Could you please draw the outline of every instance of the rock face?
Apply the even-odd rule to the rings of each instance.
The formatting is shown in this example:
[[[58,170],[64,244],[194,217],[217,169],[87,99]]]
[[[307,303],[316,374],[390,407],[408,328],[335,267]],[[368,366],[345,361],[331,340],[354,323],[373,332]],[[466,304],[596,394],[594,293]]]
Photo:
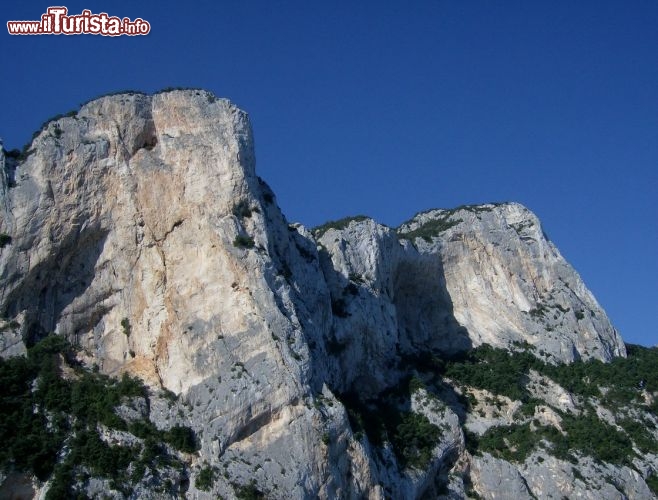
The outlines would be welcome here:
[[[0,251],[0,301],[3,357],[25,352],[21,338],[30,344],[52,332],[81,347],[78,358],[112,376],[126,372],[141,378],[154,389],[169,389],[180,398],[173,407],[155,399],[148,410],[156,426],[182,422],[195,429],[202,449],[189,462],[192,477],[203,461],[223,471],[208,494],[195,488],[193,480],[186,493],[189,498],[234,497],[236,485],[254,484],[271,498],[408,498],[467,495],[464,481],[451,472],[470,469],[459,416],[447,405],[413,389],[402,400],[382,395],[409,379],[409,360],[424,353],[453,353],[485,343],[502,347],[530,344],[539,356],[556,363],[593,358],[605,361],[625,354],[625,345],[590,292],[544,234],[535,215],[516,203],[424,212],[395,230],[363,217],[310,231],[300,225],[289,225],[278,208],[272,191],[256,176],[252,133],[246,113],[205,91],[189,90],[146,95],[136,93],[102,97],[83,106],[76,114],[48,122],[32,142],[25,160],[0,156],[6,175],[0,175],[0,233],[12,238]],[[441,440],[428,454],[407,463],[388,446],[374,447],[343,403],[356,393],[369,412],[384,400],[389,408],[441,429]],[[506,461],[484,457],[470,464],[471,476],[481,485],[503,484],[510,495],[525,497],[538,489]]]
[[[534,346],[540,346],[547,356],[559,361],[594,358],[606,361],[625,354],[624,344],[604,312],[575,271],[563,258],[557,249],[546,237],[536,216],[517,203],[495,205],[467,206],[452,210],[434,210],[419,214],[400,228],[401,235],[428,234],[441,230],[437,237],[414,238],[420,254],[440,255],[447,292],[451,298],[455,320],[467,330],[474,345],[485,343],[503,347],[512,342],[526,342]]]

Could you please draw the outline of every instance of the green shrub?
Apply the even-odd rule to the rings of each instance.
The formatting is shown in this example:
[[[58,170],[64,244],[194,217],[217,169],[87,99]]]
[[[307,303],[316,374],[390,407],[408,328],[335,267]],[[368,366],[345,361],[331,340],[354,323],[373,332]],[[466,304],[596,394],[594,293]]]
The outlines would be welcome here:
[[[504,426],[496,426],[489,429],[481,436],[477,437],[472,435],[470,436],[471,450],[488,452],[495,456],[510,461],[523,462],[532,451],[539,443],[541,436],[531,429],[529,423],[520,425]]]
[[[169,389],[163,388],[160,392],[160,396],[166,399],[171,403],[175,403],[178,399],[178,395]]]
[[[456,380],[465,385],[485,389],[494,394],[506,396],[513,400],[526,400],[529,396],[525,388],[525,377],[529,369],[539,366],[541,362],[531,354],[527,352],[510,353],[506,350],[494,348],[487,344],[483,345],[448,362],[444,373],[447,377]]]
[[[462,222],[462,219],[458,219],[450,220],[451,214],[447,214],[435,219],[430,220],[414,230],[406,232],[399,232],[398,234],[400,238],[412,241],[419,237],[428,242],[432,242],[432,238],[436,237],[441,233],[454,226]]]
[[[340,395],[340,399],[346,410],[352,431],[359,440],[364,432],[369,442],[375,446],[382,446],[385,442],[390,441],[399,464],[403,467],[411,467],[421,469],[426,468],[431,459],[433,448],[439,443],[442,433],[440,429],[429,421],[424,415],[403,410],[400,405],[401,400],[409,403],[411,378],[402,381],[399,386],[388,390],[376,398],[365,402],[360,400],[356,393],[347,393]]]
[[[425,389],[425,385],[421,379],[416,376],[412,376],[409,382],[409,393],[412,394],[422,389]]]
[[[141,420],[137,420],[132,422],[128,425],[128,431],[135,436],[143,439],[154,438],[154,439],[160,436],[160,432],[155,426],[152,422],[148,421]]]
[[[243,218],[249,218],[252,214],[252,210],[249,205],[248,202],[243,200],[234,206],[232,212],[236,217]]]
[[[0,468],[10,468],[31,473],[43,481],[53,479],[48,499],[75,498],[77,494],[71,486],[75,481],[75,467],[86,466],[96,475],[111,479],[121,491],[127,491],[127,467],[136,459],[139,449],[127,446],[111,446],[100,439],[97,429],[99,424],[115,429],[126,430],[145,439],[141,457],[134,467],[132,476],[137,477],[146,464],[157,462],[175,463],[175,459],[167,456],[165,448],[159,442],[165,440],[178,449],[188,451],[194,448],[194,435],[190,428],[175,427],[167,431],[160,431],[148,420],[130,422],[129,426],[115,413],[115,409],[126,398],[147,397],[147,391],[142,382],[125,374],[119,380],[69,364],[69,368],[75,372],[75,376],[65,380],[61,376],[61,365],[72,359],[70,345],[61,335],[50,335],[29,348],[27,356],[0,360],[0,443]],[[61,453],[66,442],[69,452],[64,462],[56,463]]]
[[[236,498],[239,500],[258,500],[266,498],[264,494],[257,487],[255,481],[252,480],[249,484],[245,485],[233,485],[235,492]]]
[[[522,416],[531,417],[536,406],[545,402],[531,397],[524,385],[531,368],[551,379],[567,390],[586,399],[594,396],[615,415],[627,415],[627,408],[655,412],[657,408],[645,406],[643,391],[658,392],[658,349],[627,345],[628,357],[617,357],[607,364],[597,360],[579,361],[568,364],[549,365],[536,358],[529,352],[510,352],[484,345],[449,359],[443,369],[439,363],[417,361],[417,368],[430,373],[445,375],[460,385],[484,389],[498,395],[503,395],[522,402],[520,412]],[[629,464],[635,455],[632,442],[644,453],[658,451],[658,443],[642,419],[620,418],[617,423],[625,430],[621,432],[599,419],[592,408],[586,408],[580,416],[560,413],[566,437],[552,427],[539,426],[531,433],[527,424],[491,428],[482,436],[466,435],[467,447],[472,451],[483,450],[508,460],[522,460],[543,439],[551,443],[550,453],[564,459],[573,459],[575,452],[587,455],[601,461],[618,464]]]
[[[164,436],[164,440],[178,450],[187,453],[192,453],[198,450],[195,433],[191,428],[184,426],[175,426],[165,432]]]
[[[592,414],[576,416],[561,414],[563,434],[554,427],[538,426],[531,430],[530,423],[491,427],[480,437],[467,436],[467,446],[471,452],[485,451],[504,460],[522,462],[544,439],[551,444],[549,453],[561,459],[571,460],[575,452],[586,455],[600,461],[622,465],[629,465],[634,455],[631,445],[624,435]]]
[[[168,93],[174,91],[195,90],[201,92],[206,92],[205,89],[200,88],[196,87],[172,86],[169,86],[155,92],[154,95],[156,95],[164,93]]]
[[[242,235],[237,235],[233,243],[234,246],[240,248],[253,248],[255,244],[255,243],[254,239],[248,236]]]
[[[367,216],[361,215],[352,216],[333,221],[329,221],[312,229],[312,231],[317,239],[320,237],[330,229],[342,230],[348,227],[351,222],[358,222],[363,221],[369,219]]]
[[[131,326],[128,318],[123,318],[121,321],[121,325],[123,329],[123,333],[128,337],[130,336],[131,332]]]
[[[146,471],[146,465],[141,461],[137,461],[134,465],[131,474],[130,478],[132,483],[134,484],[138,482],[143,478]]]
[[[392,439],[397,456],[403,466],[409,466],[420,469],[426,468],[430,461],[432,456],[432,450],[438,443],[442,434],[439,428],[430,422],[424,415],[416,413],[410,412],[401,414],[400,422],[395,429]]]
[[[356,273],[349,273],[348,279],[353,282],[357,284],[361,285],[365,283],[364,277]]]
[[[658,473],[654,473],[646,478],[645,477],[645,481],[650,490],[656,495],[658,495]]]
[[[101,440],[96,431],[81,431],[76,436],[71,445],[71,452],[68,458],[73,464],[84,464],[91,468],[94,474],[104,477],[116,478],[120,472],[125,470],[137,453],[134,448],[123,446],[111,446]]]
[[[639,421],[628,418],[624,419],[618,419],[616,423],[623,428],[626,433],[640,450],[645,453],[649,453],[658,454],[658,442],[654,439],[653,435],[649,429],[652,424],[649,422]]]
[[[208,465],[206,464],[199,472],[195,480],[195,487],[202,491],[210,491],[213,487],[216,476],[216,470]]]
[[[543,317],[550,312],[549,307],[544,304],[539,303],[537,307],[532,309],[528,311],[528,314],[534,318],[541,318]]]
[[[75,497],[70,485],[73,483],[73,467],[67,460],[57,466],[52,477],[46,496],[46,500],[69,500]]]
[[[11,244],[12,240],[11,236],[8,236],[10,235],[4,233],[0,233],[0,249],[3,248],[8,245]]]

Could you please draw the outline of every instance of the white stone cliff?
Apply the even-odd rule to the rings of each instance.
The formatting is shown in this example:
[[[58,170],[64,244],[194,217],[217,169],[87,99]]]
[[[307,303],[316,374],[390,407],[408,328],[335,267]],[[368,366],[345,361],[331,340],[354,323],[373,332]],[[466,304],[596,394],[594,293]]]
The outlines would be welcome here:
[[[167,389],[180,397],[172,407],[155,397],[148,417],[159,426],[181,422],[196,430],[202,450],[189,460],[192,472],[203,460],[223,471],[209,494],[195,489],[192,483],[184,493],[188,498],[234,497],[233,485],[254,481],[270,498],[411,498],[467,495],[462,482],[450,479],[450,495],[441,489],[450,471],[470,471],[474,482],[484,486],[506,476],[510,493],[522,499],[548,487],[559,499],[560,482],[536,484],[528,477],[547,473],[527,463],[524,470],[488,456],[472,460],[466,449],[458,415],[447,404],[423,405],[415,392],[409,406],[443,429],[443,436],[425,470],[401,468],[391,450],[375,448],[354,429],[338,396],[358,392],[363,398],[374,398],[400,382],[409,372],[406,360],[421,353],[448,354],[486,343],[503,348],[529,343],[540,357],[552,363],[594,358],[606,361],[626,354],[624,343],[591,293],[543,232],[532,212],[515,203],[423,212],[395,230],[365,217],[314,232],[285,220],[269,187],[256,175],[252,132],[247,115],[228,101],[201,90],[178,90],[149,96],[133,92],[91,100],[75,114],[49,122],[32,142],[25,160],[0,157],[7,175],[0,175],[0,232],[12,238],[0,252],[0,313],[17,325],[2,332],[3,357],[25,352],[21,339],[31,342],[53,332],[81,347],[79,359],[109,375],[133,374],[155,390]],[[641,478],[624,473],[626,492],[648,492]],[[555,474],[568,475],[570,469],[558,463]],[[600,498],[617,498],[615,488]]]

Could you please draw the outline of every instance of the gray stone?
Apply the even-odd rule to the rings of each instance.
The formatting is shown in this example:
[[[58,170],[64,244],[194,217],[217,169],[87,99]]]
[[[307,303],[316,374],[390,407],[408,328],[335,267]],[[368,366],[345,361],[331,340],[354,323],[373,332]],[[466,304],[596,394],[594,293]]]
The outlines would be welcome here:
[[[656,457],[639,460],[636,469],[578,465],[592,480],[592,487],[577,482],[571,466],[554,459],[515,464],[487,455],[472,458],[466,451],[460,418],[480,432],[492,425],[515,423],[519,402],[505,402],[506,414],[480,420],[461,414],[449,389],[438,398],[421,389],[410,395],[403,410],[420,414],[442,430],[425,469],[402,468],[389,441],[376,448],[365,436],[354,433],[340,395],[348,392],[375,399],[415,373],[407,363],[424,353],[449,353],[483,344],[516,348],[528,342],[538,356],[553,362],[595,358],[606,361],[626,354],[623,342],[582,280],[545,236],[535,215],[516,203],[424,212],[395,230],[364,217],[318,233],[285,220],[268,185],[256,176],[253,140],[248,116],[229,102],[199,89],[146,95],[133,93],[104,97],[84,105],[77,114],[48,123],[29,146],[30,155],[19,164],[0,153],[2,172],[10,171],[16,186],[10,189],[6,175],[0,175],[0,232],[10,235],[13,241],[0,251],[0,308],[8,317],[1,321],[0,354],[10,356],[25,353],[24,338],[32,342],[54,331],[80,346],[79,360],[115,377],[125,372],[141,378],[150,388],[150,398],[126,401],[115,411],[126,420],[150,419],[160,430],[183,424],[194,429],[201,448],[197,454],[174,453],[185,466],[149,472],[135,486],[132,498],[235,498],[236,487],[252,483],[270,498],[460,498],[469,494],[468,475],[476,491],[486,498],[552,498],[562,494],[590,494],[598,484],[608,499],[621,490],[630,498],[642,498],[649,491],[643,479],[655,469]],[[577,414],[579,403],[558,385],[543,388],[535,376],[528,387],[549,406]],[[196,490],[193,480],[205,463],[219,471],[210,492]],[[115,494],[103,478],[92,478],[86,486],[88,495]],[[140,444],[131,434],[114,431],[103,434],[114,443]],[[602,479],[608,475],[620,478],[614,487]],[[37,485],[41,497],[48,488]]]

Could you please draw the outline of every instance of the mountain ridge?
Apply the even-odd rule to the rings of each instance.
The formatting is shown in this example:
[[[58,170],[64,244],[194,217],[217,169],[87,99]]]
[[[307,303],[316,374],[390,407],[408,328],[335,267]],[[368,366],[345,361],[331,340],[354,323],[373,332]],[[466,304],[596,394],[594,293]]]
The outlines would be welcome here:
[[[454,382],[432,358],[448,360],[464,350],[524,349],[549,365],[624,358],[627,348],[592,294],[544,233],[536,216],[517,203],[491,204],[421,212],[395,230],[366,217],[339,221],[311,230],[286,220],[271,189],[256,174],[252,132],[247,113],[203,90],[172,90],[150,96],[136,93],[107,96],[87,103],[76,113],[46,123],[21,158],[3,153],[0,159],[11,176],[0,176],[0,232],[9,239],[0,251],[0,295],[3,367],[56,334],[75,346],[75,362],[106,375],[139,377],[147,386],[144,393],[127,395],[115,410],[121,421],[85,422],[85,432],[114,448],[136,447],[143,457],[152,441],[184,427],[194,434],[195,452],[167,449],[180,474],[152,461],[127,463],[124,474],[110,479],[88,464],[77,467],[88,479],[71,479],[68,488],[94,496],[100,484],[116,498],[157,498],[185,494],[188,498],[243,497],[258,492],[274,498],[347,498],[492,497],[492,470],[504,470],[509,484],[524,484],[528,498],[547,488],[551,496],[572,493],[543,475],[525,458],[522,464],[469,450],[467,432],[488,431],[493,420],[519,433],[534,423],[515,414],[528,403],[509,400],[510,416],[494,416],[487,400],[500,397],[473,383]],[[650,494],[646,482],[656,471],[653,451],[633,466],[609,464],[627,495]],[[531,394],[554,402],[526,407],[529,413],[541,407],[554,417],[538,419],[537,430],[559,428],[562,388]],[[9,457],[3,466],[11,473],[25,474],[35,493],[45,494],[51,484],[31,475]],[[37,405],[46,415],[82,425],[81,416]],[[551,467],[565,481],[575,474],[562,454]],[[527,385],[546,381],[527,372],[519,398],[530,398]],[[652,421],[630,400],[626,418]],[[365,426],[378,415],[386,416],[377,432]],[[71,446],[82,446],[75,431],[61,438]],[[595,495],[596,487],[575,482],[583,495]],[[135,430],[134,420],[163,432]],[[604,476],[585,463],[582,473]],[[77,369],[58,361],[61,374]],[[472,415],[482,409],[487,425]],[[66,460],[53,465],[57,476]],[[468,406],[467,393],[478,403]],[[608,487],[604,498],[616,498]]]

